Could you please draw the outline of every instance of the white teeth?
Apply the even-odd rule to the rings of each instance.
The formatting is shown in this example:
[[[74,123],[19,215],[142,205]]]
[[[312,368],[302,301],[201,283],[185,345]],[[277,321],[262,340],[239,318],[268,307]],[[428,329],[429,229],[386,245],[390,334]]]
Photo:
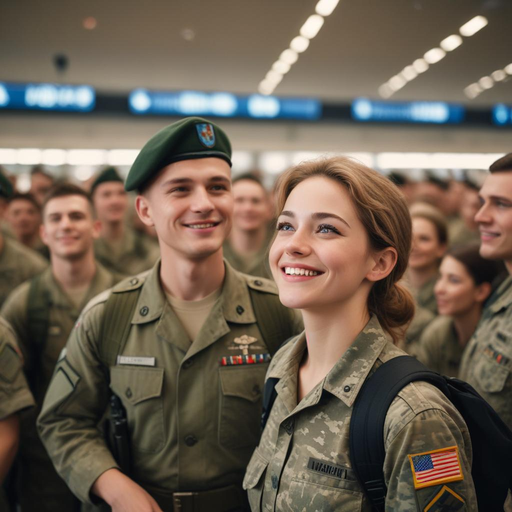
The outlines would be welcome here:
[[[297,275],[310,276],[314,276],[318,275],[318,272],[316,271],[311,270],[307,270],[303,268],[287,267],[285,267],[285,273],[288,275]]]
[[[199,224],[189,225],[188,227],[192,228],[193,229],[203,229],[212,227],[215,225],[212,223],[208,223],[210,224]]]

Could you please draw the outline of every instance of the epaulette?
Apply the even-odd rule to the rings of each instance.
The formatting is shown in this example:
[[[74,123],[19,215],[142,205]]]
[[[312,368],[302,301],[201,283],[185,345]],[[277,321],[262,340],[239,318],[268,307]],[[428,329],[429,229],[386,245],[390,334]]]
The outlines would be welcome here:
[[[139,274],[135,276],[129,277],[116,284],[112,289],[112,293],[118,293],[129,292],[140,288],[144,283],[147,276],[151,270],[151,269]]]
[[[278,296],[278,289],[276,285],[272,280],[261,277],[257,277],[253,276],[245,275],[248,286],[252,289],[260,292],[273,294]]]
[[[86,305],[82,311],[80,315],[80,317],[82,317],[92,309],[96,306],[105,302],[106,302],[112,291],[112,287],[102,292],[90,300]]]

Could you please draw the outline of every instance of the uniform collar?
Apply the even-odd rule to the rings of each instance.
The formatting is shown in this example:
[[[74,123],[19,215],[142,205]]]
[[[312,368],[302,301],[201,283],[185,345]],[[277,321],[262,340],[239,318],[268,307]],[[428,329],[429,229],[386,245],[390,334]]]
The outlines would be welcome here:
[[[339,359],[323,381],[311,394],[310,401],[307,405],[312,405],[319,401],[322,389],[334,395],[348,406],[352,406],[364,382],[386,345],[388,340],[376,317],[372,316],[367,324],[343,356]],[[306,338],[304,332],[295,341],[291,342],[282,349],[284,353],[279,358],[275,365],[270,370],[267,378],[276,378],[280,380],[276,387],[279,394],[284,394],[283,400],[292,404],[294,393],[296,398],[298,367],[306,348]]]
[[[493,313],[498,313],[501,309],[509,307],[512,303],[512,276],[509,275],[501,284],[498,288],[495,293],[497,298],[489,307],[489,311]]]
[[[252,305],[249,289],[246,280],[242,274],[234,270],[225,260],[225,276],[221,296],[223,315],[226,321],[241,324],[255,323],[256,319]],[[141,324],[153,321],[161,317],[167,301],[160,280],[160,260],[148,273],[143,285],[132,320],[132,324]],[[132,281],[139,279],[135,277]],[[133,282],[134,286],[138,284]]]

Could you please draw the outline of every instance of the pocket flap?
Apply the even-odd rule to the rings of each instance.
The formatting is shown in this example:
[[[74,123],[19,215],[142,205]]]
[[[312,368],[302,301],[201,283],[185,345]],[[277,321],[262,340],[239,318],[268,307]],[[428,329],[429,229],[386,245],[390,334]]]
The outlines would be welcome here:
[[[250,401],[255,402],[261,398],[262,394],[264,380],[268,365],[265,364],[251,366],[247,365],[242,365],[238,367],[222,367],[219,369],[220,373],[220,379],[222,392],[224,396],[230,396],[242,398]]]
[[[246,490],[252,489],[257,486],[269,463],[263,459],[259,454],[257,448],[253,454],[247,468],[245,476],[243,482],[243,488]]]
[[[111,368],[111,380],[110,387],[124,402],[125,400],[134,405],[143,401],[160,396],[162,392],[164,371],[164,368],[152,368],[128,366],[115,366]]]

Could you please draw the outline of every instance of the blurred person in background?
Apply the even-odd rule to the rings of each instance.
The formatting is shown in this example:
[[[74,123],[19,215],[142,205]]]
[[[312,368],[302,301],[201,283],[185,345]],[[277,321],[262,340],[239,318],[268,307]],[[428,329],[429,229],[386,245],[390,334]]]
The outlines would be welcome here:
[[[483,258],[503,261],[507,269],[509,275],[489,299],[479,324],[463,355],[459,372],[460,378],[470,383],[492,406],[508,426],[512,428],[512,277],[512,219],[512,152],[490,165],[490,173],[486,178],[480,191],[481,206],[475,218],[479,226],[481,239],[480,254]]]
[[[272,209],[267,192],[259,178],[251,174],[244,174],[234,179],[232,187],[234,198],[233,226],[229,237],[223,246],[224,255],[226,259],[235,269],[247,274],[269,278],[272,278],[268,264],[268,247],[272,233],[268,226],[272,216]]]
[[[464,183],[464,189],[461,204],[460,212],[464,225],[460,238],[461,238],[463,243],[479,242],[480,240],[478,225],[475,221],[475,217],[481,205],[479,196],[479,192],[481,185],[476,179],[472,179],[470,176],[466,176]]]
[[[0,511],[4,512],[17,510],[10,493],[4,492],[3,483],[8,483],[5,479],[13,478],[12,474],[8,476],[19,446],[20,430],[19,414],[28,408],[33,407],[34,402],[22,370],[23,362],[21,354],[17,345],[15,334],[5,320],[0,317]]]
[[[494,261],[483,259],[479,253],[479,244],[463,245],[449,251],[442,261],[439,270],[439,276],[434,289],[440,316],[436,317],[424,331],[419,342],[419,349],[417,356],[427,367],[444,375],[458,377],[460,363],[464,349],[474,332],[480,320],[485,302],[491,294],[492,284],[503,269],[503,266]]]
[[[56,472],[37,434],[35,421],[39,412],[57,360],[82,309],[91,299],[120,280],[121,276],[112,274],[94,259],[93,243],[99,234],[99,222],[95,220],[92,202],[89,195],[83,189],[71,184],[61,183],[49,191],[43,204],[43,223],[41,231],[44,242],[48,246],[51,256],[51,266],[38,276],[22,284],[11,293],[5,302],[0,313],[12,326],[17,336],[25,361],[25,373],[38,407],[22,416],[22,433],[19,464],[21,469],[18,484],[21,512],[70,511],[79,510],[79,502]]]
[[[29,248],[36,251],[46,258],[50,258],[47,246],[43,243],[40,236],[41,216],[41,207],[32,194],[28,193],[24,194],[18,193],[12,196],[9,201],[6,218],[17,241]]]
[[[433,313],[437,315],[437,306],[434,293],[434,287],[437,280],[439,264],[447,248],[448,242],[447,224],[443,215],[439,210],[427,204],[415,203],[411,208],[413,241],[406,278],[407,284],[412,292],[418,306],[428,309]]]
[[[9,293],[17,286],[26,280],[42,272],[48,265],[48,261],[44,259],[41,255],[21,244],[12,238],[7,236],[0,229],[0,308]],[[0,196],[6,200],[9,200],[13,194],[12,184],[6,176],[0,172]],[[0,223],[4,220],[0,217]]]
[[[32,168],[31,173],[31,185],[29,191],[39,204],[42,205],[45,196],[53,185],[55,181],[53,177],[47,172],[43,166],[37,165]]]
[[[127,225],[128,196],[124,188],[123,180],[114,167],[108,167],[97,175],[91,187],[91,194],[98,219],[101,223],[100,236],[95,242],[95,250],[96,258],[109,270],[127,275],[134,275],[151,268],[159,257],[159,250],[154,244],[146,241],[144,236],[137,233]]]
[[[397,171],[391,171],[387,176],[401,191],[408,205],[410,205],[415,201],[416,193],[416,183],[409,178],[405,173]]]

